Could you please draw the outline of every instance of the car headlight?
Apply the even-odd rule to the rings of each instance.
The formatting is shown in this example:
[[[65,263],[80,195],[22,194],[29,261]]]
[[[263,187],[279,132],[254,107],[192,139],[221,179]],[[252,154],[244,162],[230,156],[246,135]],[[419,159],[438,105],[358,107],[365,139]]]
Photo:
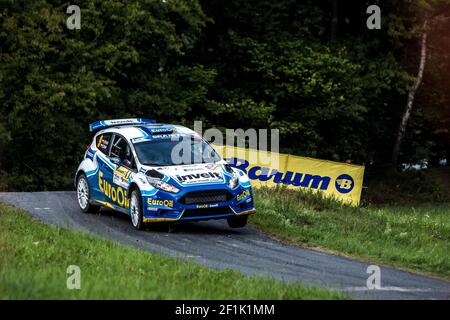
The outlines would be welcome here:
[[[159,179],[148,177],[147,178],[148,182],[154,187],[167,192],[174,193],[178,193],[180,190],[171,184],[170,184]]]
[[[239,183],[240,182],[239,179],[239,174],[235,172],[234,172],[228,184],[228,185],[230,189],[234,189]]]

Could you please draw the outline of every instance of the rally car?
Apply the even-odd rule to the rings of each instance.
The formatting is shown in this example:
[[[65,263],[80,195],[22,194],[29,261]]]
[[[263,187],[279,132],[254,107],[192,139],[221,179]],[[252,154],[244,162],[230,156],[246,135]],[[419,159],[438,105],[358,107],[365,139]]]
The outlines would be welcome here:
[[[142,229],[146,223],[159,222],[194,221],[213,219],[227,219],[228,225],[233,228],[245,227],[249,215],[255,213],[252,189],[246,173],[231,166],[217,154],[210,144],[195,132],[183,126],[157,123],[153,120],[139,118],[99,121],[90,124],[90,131],[95,133],[92,143],[88,146],[83,159],[77,170],[75,180],[78,205],[83,213],[98,212],[101,207],[105,207],[126,213],[131,217],[132,225],[137,229]]]

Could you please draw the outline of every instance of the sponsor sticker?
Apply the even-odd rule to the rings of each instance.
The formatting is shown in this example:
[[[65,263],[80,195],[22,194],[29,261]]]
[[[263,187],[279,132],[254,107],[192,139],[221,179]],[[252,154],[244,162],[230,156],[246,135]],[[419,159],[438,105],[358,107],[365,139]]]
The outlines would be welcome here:
[[[223,181],[222,176],[219,172],[207,171],[209,172],[204,172],[192,173],[185,175],[176,175],[176,178],[180,183],[185,184],[192,184],[210,182],[214,182]]]
[[[108,181],[103,178],[103,173],[99,172],[98,178],[98,183],[100,191],[104,193],[107,198],[108,198],[121,207],[125,208],[129,208],[129,200],[127,197],[127,191],[121,187],[115,187],[111,185]]]
[[[119,186],[124,188],[128,188],[129,184],[129,179],[132,172],[128,169],[122,166],[120,166],[116,168],[113,173],[113,183]]]
[[[244,199],[249,196],[250,196],[250,192],[248,189],[246,190],[240,194],[239,193],[236,197],[238,202],[239,201],[240,201]]]
[[[171,209],[173,206],[173,200],[163,199],[158,199],[148,198],[147,201],[147,205],[152,206],[170,207]]]
[[[219,206],[219,204],[202,204],[200,205],[196,205],[196,208],[199,209],[214,208]]]

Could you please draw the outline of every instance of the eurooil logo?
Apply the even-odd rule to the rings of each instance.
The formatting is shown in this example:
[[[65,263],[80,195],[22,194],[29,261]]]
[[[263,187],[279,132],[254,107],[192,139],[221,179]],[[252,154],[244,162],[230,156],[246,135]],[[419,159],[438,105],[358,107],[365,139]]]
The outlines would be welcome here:
[[[350,175],[346,174],[341,174],[343,175],[338,176],[335,183],[335,186],[338,192],[345,194],[351,192],[354,187],[354,181],[352,177]]]

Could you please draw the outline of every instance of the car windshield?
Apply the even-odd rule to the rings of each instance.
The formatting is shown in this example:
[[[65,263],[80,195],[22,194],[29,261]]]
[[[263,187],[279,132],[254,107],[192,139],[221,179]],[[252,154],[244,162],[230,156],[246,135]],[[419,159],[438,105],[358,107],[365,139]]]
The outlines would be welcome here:
[[[202,163],[213,163],[219,161],[221,158],[211,146],[202,139],[185,138],[178,140],[167,139],[148,141],[136,143],[134,145],[139,161],[144,165],[155,166],[165,166],[189,164]]]

